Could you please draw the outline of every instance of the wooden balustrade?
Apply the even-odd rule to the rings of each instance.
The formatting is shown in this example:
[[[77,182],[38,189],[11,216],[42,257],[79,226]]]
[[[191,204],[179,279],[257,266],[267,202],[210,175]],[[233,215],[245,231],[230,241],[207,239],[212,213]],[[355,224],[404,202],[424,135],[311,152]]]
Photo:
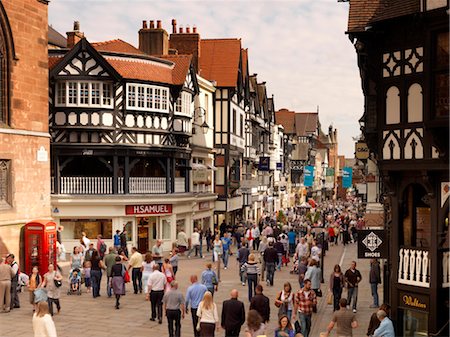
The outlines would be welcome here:
[[[428,256],[429,254],[428,250],[426,250],[415,248],[410,248],[402,247],[399,251],[399,259],[398,278],[398,282],[403,284],[416,286],[430,288],[430,270],[431,260]]]

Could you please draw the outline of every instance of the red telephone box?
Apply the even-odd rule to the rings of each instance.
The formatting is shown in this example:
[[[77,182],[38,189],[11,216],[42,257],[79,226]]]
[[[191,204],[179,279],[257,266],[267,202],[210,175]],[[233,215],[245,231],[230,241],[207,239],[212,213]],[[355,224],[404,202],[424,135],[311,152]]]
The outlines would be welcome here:
[[[25,273],[30,274],[34,266],[38,266],[40,275],[45,274],[48,270],[48,266],[51,262],[56,268],[57,258],[57,226],[54,222],[45,220],[35,220],[26,224],[24,230],[24,251]]]

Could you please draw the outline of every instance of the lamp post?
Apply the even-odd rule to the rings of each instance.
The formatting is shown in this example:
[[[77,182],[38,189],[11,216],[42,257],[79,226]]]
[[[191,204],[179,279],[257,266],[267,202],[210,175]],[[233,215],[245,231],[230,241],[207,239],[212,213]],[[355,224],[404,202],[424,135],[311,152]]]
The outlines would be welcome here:
[[[193,126],[198,126],[202,128],[203,134],[207,134],[209,129],[209,125],[205,122],[207,121],[205,119],[202,124],[196,123],[196,120],[200,118],[202,118],[206,116],[206,109],[200,106],[199,106],[195,108],[193,112],[194,114],[194,120],[192,124],[195,125]],[[195,127],[192,129],[192,133],[195,134],[196,132],[196,128]]]

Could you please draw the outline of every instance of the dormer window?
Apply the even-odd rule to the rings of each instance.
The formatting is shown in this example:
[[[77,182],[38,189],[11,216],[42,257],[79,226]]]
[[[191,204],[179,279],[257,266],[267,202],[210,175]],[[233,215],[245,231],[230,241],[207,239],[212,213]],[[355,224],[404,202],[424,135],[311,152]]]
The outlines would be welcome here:
[[[181,92],[176,101],[175,106],[175,113],[185,115],[190,117],[191,115],[191,104],[192,96],[190,93],[186,92]]]
[[[112,108],[112,83],[107,83],[95,81],[64,81],[56,83],[56,106],[85,107],[103,107]]]

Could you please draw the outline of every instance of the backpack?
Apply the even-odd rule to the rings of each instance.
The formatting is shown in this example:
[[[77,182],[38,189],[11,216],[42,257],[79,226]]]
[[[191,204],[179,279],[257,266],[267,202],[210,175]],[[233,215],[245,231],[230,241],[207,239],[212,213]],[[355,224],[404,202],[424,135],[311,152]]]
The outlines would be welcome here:
[[[100,253],[102,253],[102,254],[106,252],[107,247],[105,243],[103,241],[100,246]]]

